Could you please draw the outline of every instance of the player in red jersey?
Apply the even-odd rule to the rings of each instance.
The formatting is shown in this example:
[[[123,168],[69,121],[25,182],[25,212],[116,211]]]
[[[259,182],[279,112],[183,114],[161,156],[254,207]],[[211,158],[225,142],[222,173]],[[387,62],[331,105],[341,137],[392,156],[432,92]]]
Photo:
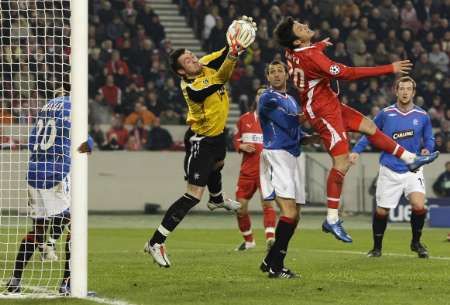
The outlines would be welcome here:
[[[280,45],[286,48],[286,56],[288,63],[291,77],[301,96],[303,112],[314,129],[320,134],[322,141],[333,160],[333,165],[327,180],[327,217],[323,223],[322,228],[325,232],[331,232],[336,238],[346,242],[352,242],[351,237],[345,232],[338,214],[341,193],[345,175],[350,167],[349,154],[349,146],[346,131],[362,132],[374,147],[394,155],[407,163],[410,170],[414,171],[424,164],[432,162],[438,156],[418,156],[406,150],[380,131],[374,122],[349,106],[340,103],[338,96],[331,88],[330,79],[354,80],[394,73],[406,73],[411,70],[412,65],[409,60],[398,61],[391,64],[374,67],[350,67],[332,61],[323,53],[323,49],[331,44],[328,39],[315,43],[311,43],[314,33],[307,24],[303,24],[290,17],[284,19],[279,23],[274,31],[274,37]]]
[[[244,154],[243,155],[237,187],[236,194],[236,200],[241,203],[241,207],[237,212],[237,220],[240,231],[245,241],[236,248],[237,251],[242,251],[256,247],[251,227],[251,220],[248,211],[248,205],[249,201],[260,187],[259,172],[260,160],[260,156],[263,146],[262,132],[256,110],[259,97],[266,88],[262,86],[257,92],[254,103],[250,106],[251,110],[240,117],[236,127],[236,131],[233,138],[235,150]],[[261,198],[261,202],[263,210],[263,222],[265,229],[266,245],[269,250],[275,239],[276,212],[273,207],[273,201],[266,201]]]

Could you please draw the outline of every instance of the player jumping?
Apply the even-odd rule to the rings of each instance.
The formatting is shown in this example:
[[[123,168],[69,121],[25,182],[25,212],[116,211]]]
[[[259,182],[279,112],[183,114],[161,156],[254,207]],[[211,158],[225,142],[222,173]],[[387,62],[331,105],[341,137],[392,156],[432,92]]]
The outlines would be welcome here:
[[[29,137],[28,147],[30,152],[27,177],[29,200],[29,205],[31,209],[31,217],[33,222],[32,229],[21,241],[15,262],[13,274],[7,284],[7,290],[12,293],[20,293],[22,273],[37,248],[41,253],[43,260],[56,260],[55,243],[67,227],[69,228],[65,245],[66,258],[63,279],[60,286],[59,292],[67,296],[70,292],[70,177],[70,167],[71,163],[70,150],[71,143],[70,134],[71,123],[70,116],[71,103],[69,96],[62,96],[51,100],[39,111],[36,123]],[[93,140],[89,137],[88,141],[84,143],[77,149],[82,153],[93,151]],[[47,229],[49,237],[46,242]]]
[[[331,232],[336,238],[345,242],[352,242],[352,238],[346,233],[339,218],[338,211],[344,178],[350,166],[348,141],[346,131],[360,132],[366,135],[369,142],[375,147],[395,156],[405,162],[408,170],[415,171],[423,165],[434,161],[438,156],[437,152],[426,155],[418,155],[408,151],[380,131],[372,121],[351,107],[340,103],[337,95],[331,88],[330,79],[354,80],[394,73],[406,73],[410,70],[412,65],[409,60],[400,61],[387,65],[372,67],[350,67],[332,61],[323,53],[323,49],[331,44],[327,39],[313,44],[311,40],[315,34],[308,25],[295,21],[291,16],[281,21],[274,31],[274,37],[280,45],[286,48],[286,57],[288,61],[290,75],[301,96],[303,110],[307,119],[314,129],[320,134],[322,141],[333,160],[333,166],[329,174],[327,182],[327,216],[323,223],[322,228],[324,232]]]
[[[260,189],[260,176],[259,172],[260,156],[263,146],[263,138],[257,108],[258,100],[262,93],[267,88],[263,87],[257,90],[257,94],[254,103],[250,106],[251,110],[240,117],[237,123],[236,130],[233,139],[235,149],[243,154],[239,177],[237,185],[236,196],[236,200],[241,204],[241,208],[237,212],[237,220],[240,231],[245,241],[235,249],[241,251],[247,250],[256,247],[251,226],[251,220],[248,211],[248,203],[255,193],[257,189]],[[273,207],[273,200],[266,201],[261,197],[261,203],[263,210],[263,223],[265,228],[266,246],[268,250],[274,243],[275,232],[276,213]]]
[[[185,148],[186,152],[184,165],[187,188],[185,194],[172,204],[166,212],[160,225],[146,244],[144,250],[149,253],[157,264],[163,267],[170,267],[170,263],[165,246],[165,241],[167,237],[177,226],[194,206],[200,202],[206,186],[209,190],[210,196],[207,206],[211,211],[221,207],[230,210],[237,210],[241,204],[232,200],[224,200],[222,193],[222,182],[221,171],[223,167],[226,153],[226,138],[224,130],[228,115],[229,105],[228,95],[224,86],[231,76],[240,53],[253,42],[254,37],[238,31],[234,36],[229,36],[229,46],[199,59],[192,53],[185,49],[178,49],[171,53],[170,60],[172,70],[182,78],[181,85],[183,94],[188,106],[187,122],[190,126],[185,135]],[[250,20],[251,24],[256,27]]]
[[[405,163],[391,155],[383,152],[380,158],[380,168],[377,182],[376,195],[377,208],[374,212],[372,225],[374,246],[368,254],[369,257],[380,257],[382,253],[382,242],[387,223],[387,218],[390,210],[398,205],[400,198],[404,193],[412,206],[411,221],[412,238],[410,246],[411,250],[418,253],[419,258],[428,258],[428,250],[421,244],[420,239],[427,211],[425,207],[425,182],[422,168],[414,172],[409,172]],[[375,124],[386,134],[391,135],[394,140],[410,151],[428,156],[434,149],[435,144],[430,117],[425,111],[413,103],[416,87],[415,81],[410,77],[406,76],[398,79],[395,84],[397,103],[383,109],[374,119]],[[355,163],[358,159],[360,154],[370,142],[363,136],[354,147],[350,157],[351,162]]]

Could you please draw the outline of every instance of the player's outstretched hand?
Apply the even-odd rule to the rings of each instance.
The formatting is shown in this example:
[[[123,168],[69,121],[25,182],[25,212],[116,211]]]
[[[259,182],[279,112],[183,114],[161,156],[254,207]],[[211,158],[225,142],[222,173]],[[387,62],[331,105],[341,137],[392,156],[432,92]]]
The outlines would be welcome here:
[[[413,65],[410,61],[411,60],[404,60],[395,62],[392,63],[393,67],[393,72],[396,73],[408,74],[410,70],[411,70]]]
[[[349,160],[351,164],[351,165],[355,165],[359,159],[359,154],[357,153],[350,153],[349,156]]]
[[[237,33],[233,36],[232,37],[231,33],[227,33],[228,37],[227,38],[229,42],[229,47],[230,47],[229,51],[232,55],[237,57],[242,51],[243,49],[239,41],[238,42],[239,30],[240,32],[239,28],[236,32]]]
[[[88,143],[88,141],[84,142],[78,147],[78,152],[82,153],[86,153],[90,154],[92,152],[91,148]]]
[[[241,145],[240,143],[239,149],[242,151],[249,153],[254,153],[256,150],[255,146],[251,144],[242,143]]]
[[[324,46],[331,46],[334,44],[330,41],[330,37],[328,37],[326,38],[321,41],[320,42],[324,44],[326,45]]]

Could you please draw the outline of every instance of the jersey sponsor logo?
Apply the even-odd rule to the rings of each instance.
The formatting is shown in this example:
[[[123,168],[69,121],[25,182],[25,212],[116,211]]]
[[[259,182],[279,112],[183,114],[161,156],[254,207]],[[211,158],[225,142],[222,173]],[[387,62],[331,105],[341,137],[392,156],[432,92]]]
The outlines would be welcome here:
[[[334,75],[338,75],[340,72],[340,67],[337,65],[331,65],[329,69],[330,74]]]
[[[408,130],[404,131],[393,132],[392,137],[394,140],[398,139],[409,138],[414,136],[414,130]]]
[[[262,144],[263,142],[263,136],[262,134],[254,133],[243,133],[241,137],[241,141],[244,143],[255,143]]]

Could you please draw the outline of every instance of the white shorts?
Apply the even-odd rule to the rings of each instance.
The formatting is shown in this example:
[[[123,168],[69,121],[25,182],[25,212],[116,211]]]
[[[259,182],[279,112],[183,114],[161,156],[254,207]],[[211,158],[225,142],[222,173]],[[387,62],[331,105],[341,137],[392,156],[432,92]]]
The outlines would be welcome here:
[[[295,157],[287,151],[281,150],[269,150],[263,149],[260,158],[260,176],[261,190],[263,198],[269,200],[273,200],[275,195],[283,198],[294,199],[297,204],[305,204],[305,189],[304,174],[301,170],[299,157]]]
[[[417,192],[425,194],[425,183],[422,168],[414,174],[413,172],[399,173],[395,172],[384,166],[380,166],[378,180],[377,179],[376,198],[377,206],[392,209],[396,208],[403,193],[408,200],[409,196],[412,192]]]
[[[68,175],[63,181],[59,183],[54,187],[50,189],[36,189],[29,185],[28,186],[29,202],[29,206],[31,210],[30,216],[33,218],[48,218],[60,214],[66,210],[70,208],[70,181]]]

